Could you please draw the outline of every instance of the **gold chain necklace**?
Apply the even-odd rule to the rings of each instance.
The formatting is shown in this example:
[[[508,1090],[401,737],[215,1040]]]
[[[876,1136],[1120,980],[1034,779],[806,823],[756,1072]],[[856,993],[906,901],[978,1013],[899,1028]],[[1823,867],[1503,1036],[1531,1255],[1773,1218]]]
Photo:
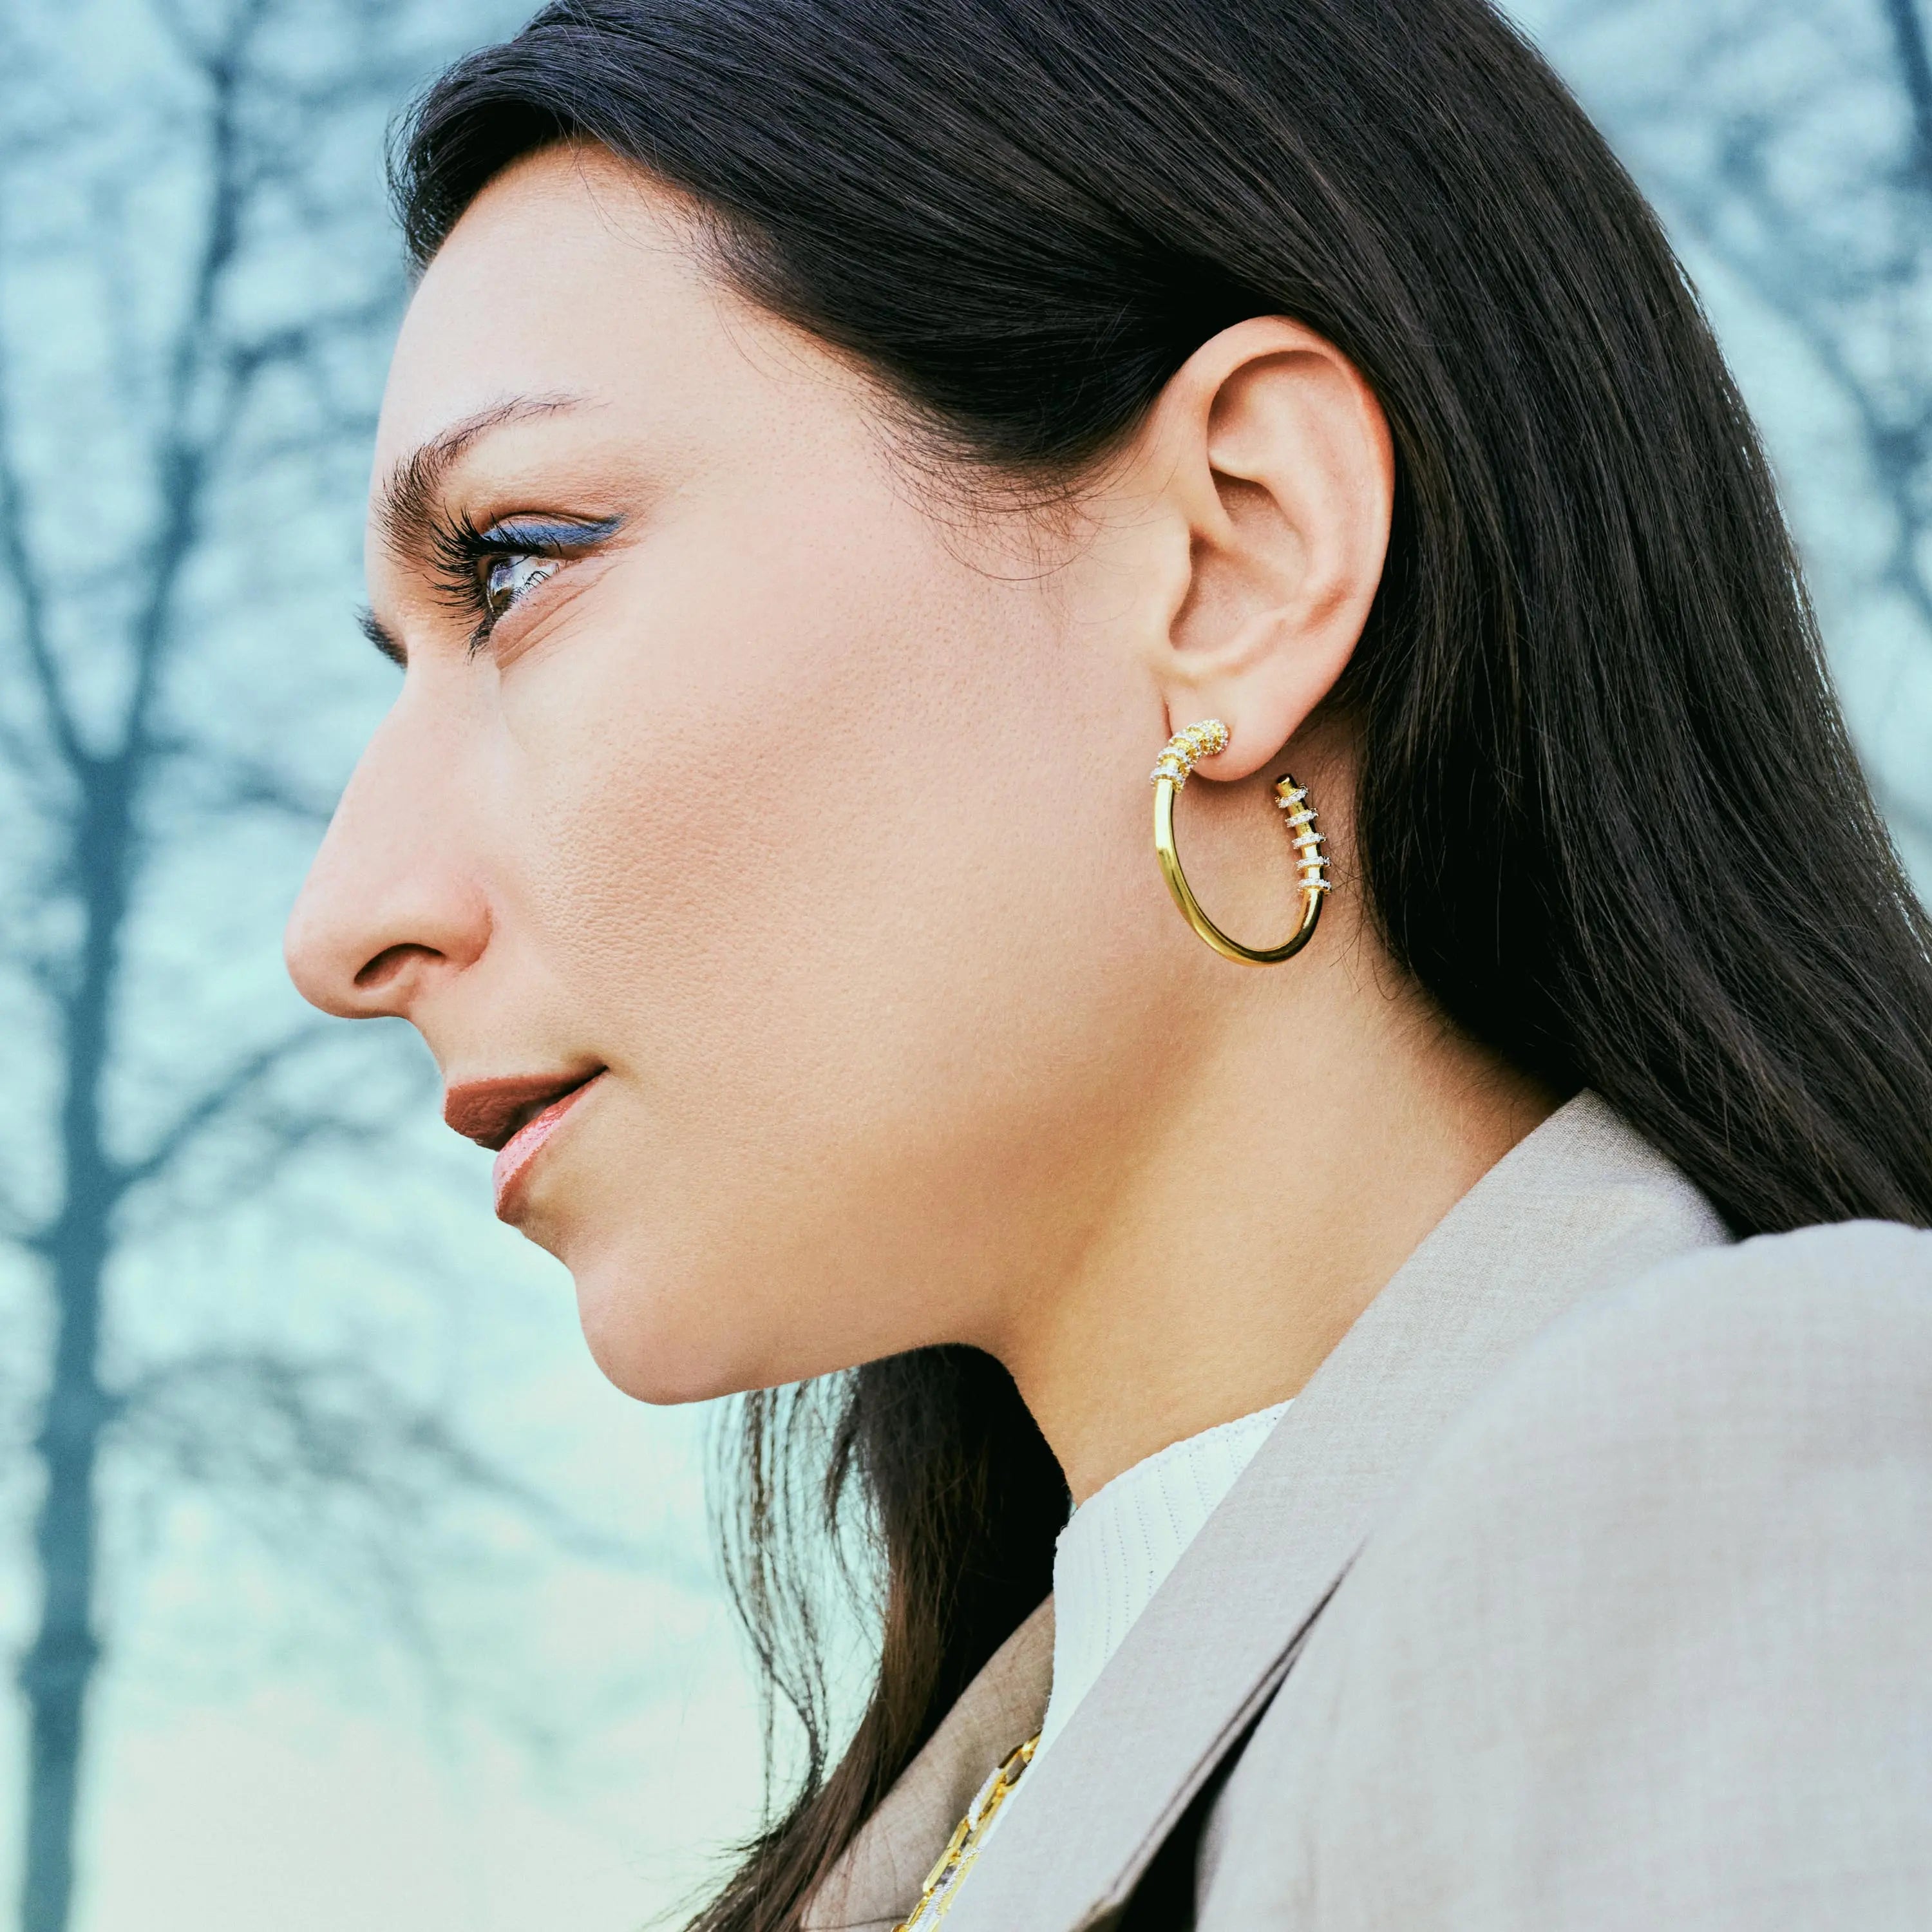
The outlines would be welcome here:
[[[923,1882],[920,1898],[909,1916],[895,1928],[893,1932],[926,1932],[947,1914],[958,1888],[978,1856],[992,1821],[1031,1761],[1040,1742],[1040,1732],[1021,1744],[1004,1762],[981,1796],[959,1822],[946,1846]]]

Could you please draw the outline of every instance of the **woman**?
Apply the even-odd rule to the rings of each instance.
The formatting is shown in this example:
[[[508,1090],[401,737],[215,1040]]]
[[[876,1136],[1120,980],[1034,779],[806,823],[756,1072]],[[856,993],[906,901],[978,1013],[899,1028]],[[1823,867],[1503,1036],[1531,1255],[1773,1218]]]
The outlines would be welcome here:
[[[446,74],[408,127],[397,181],[420,277],[380,427],[368,629],[407,676],[346,794],[290,930],[295,976],[330,1011],[410,1019],[439,1057],[452,1125],[496,1148],[498,1212],[568,1263],[604,1371],[653,1402],[751,1391],[734,1574],[772,1689],[806,1721],[808,1775],[697,1924],[703,1928],[1492,1927],[1920,1925],[1932,1906],[1932,976],[1928,934],[1846,746],[1763,458],[1707,328],[1648,211],[1559,83],[1481,0],[577,0]],[[882,1587],[878,1682],[855,1736],[830,1761],[811,1617],[820,1531],[851,1509],[870,1534]]]

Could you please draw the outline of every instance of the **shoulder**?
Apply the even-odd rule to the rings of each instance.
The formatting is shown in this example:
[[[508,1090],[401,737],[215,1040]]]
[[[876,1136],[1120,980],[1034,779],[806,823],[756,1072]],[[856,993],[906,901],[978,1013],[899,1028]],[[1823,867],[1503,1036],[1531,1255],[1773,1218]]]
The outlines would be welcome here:
[[[1567,1481],[1627,1487],[1629,1472],[1658,1455],[1672,1460],[1697,1442],[1724,1444],[1732,1454],[1786,1464],[1792,1456],[1828,1452],[1834,1460],[1888,1431],[1898,1450],[1932,1454],[1932,1234],[1893,1224],[1866,1221],[1816,1227],[1684,1256],[1593,1298],[1547,1329],[1484,1394],[1432,1456],[1420,1486],[1438,1508],[1469,1480],[1537,1490],[1560,1467]]]
[[[1360,1561],[1361,1582],[1398,1600],[1426,1575],[1431,1624],[1446,1636],[1451,1610],[1493,1632],[1517,1664],[1536,1661],[1535,1645],[1614,1644],[1604,1656],[1630,1658],[1694,1640],[1686,1616],[1759,1654],[1815,1642],[1821,1658],[1834,1648],[1824,1622],[1852,1608],[1877,1625],[1892,1620],[1887,1593],[1909,1574],[1932,1585],[1932,1235],[1889,1224],[1859,1222],[1810,1228],[1683,1256],[1598,1296],[1545,1330],[1448,1431]],[[1537,1604],[1561,1608],[1568,1638],[1539,1616]],[[1551,1667],[1587,1666],[1582,1653],[1548,1659]],[[1498,1588],[1510,1592],[1518,1610],[1498,1612]]]
[[[1499,1926],[1913,1924],[1932,1882],[1932,1235],[1868,1222],[1820,1228],[1700,1252],[1654,1269],[1552,1325],[1444,1434],[1340,1587],[1231,1781],[1222,1840],[1312,1925],[1468,1922]],[[1276,1808],[1282,1791],[1301,1791],[1304,1822],[1286,1833]]]
[[[1698,1250],[1652,1269],[1586,1304],[1547,1332],[1519,1366],[1530,1372],[1573,1352],[1652,1346],[1665,1340],[1720,1365],[1724,1357],[1766,1348],[1776,1354],[1796,1341],[1847,1348],[1852,1354],[1871,1340],[1932,1336],[1932,1234],[1888,1222],[1856,1221],[1816,1226]]]

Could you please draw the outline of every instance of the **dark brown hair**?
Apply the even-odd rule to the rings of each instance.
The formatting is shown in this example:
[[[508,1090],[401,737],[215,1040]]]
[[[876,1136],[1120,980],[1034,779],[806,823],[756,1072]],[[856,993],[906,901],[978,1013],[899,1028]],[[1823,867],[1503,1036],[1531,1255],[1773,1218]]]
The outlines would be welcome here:
[[[867,364],[939,450],[984,475],[1064,483],[1129,436],[1178,365],[1220,328],[1258,313],[1297,316],[1348,354],[1382,399],[1398,449],[1396,521],[1384,584],[1341,692],[1360,734],[1359,858],[1366,897],[1391,951],[1457,1024],[1560,1090],[1592,1086],[1702,1186],[1740,1234],[1864,1215],[1932,1222],[1932,977],[1928,922],[1905,882],[1848,744],[1766,462],[1706,322],[1649,209],[1560,82],[1485,0],[575,0],[452,69],[419,103],[398,150],[398,192],[412,250],[426,260],[484,182],[512,160],[566,138],[596,142],[694,198],[715,218],[717,268],[752,297]],[[697,1923],[710,1932],[792,1928],[812,1886],[986,1658],[1045,1591],[1066,1498],[1054,1462],[1003,1371],[969,1350],[935,1349],[750,1402],[731,1572],[771,1682],[801,1716],[810,1743],[804,1784]],[[871,1527],[884,1576],[883,1657],[872,1700],[850,1748],[829,1766],[814,1604],[823,1564],[788,1531],[828,1527],[853,1500]]]

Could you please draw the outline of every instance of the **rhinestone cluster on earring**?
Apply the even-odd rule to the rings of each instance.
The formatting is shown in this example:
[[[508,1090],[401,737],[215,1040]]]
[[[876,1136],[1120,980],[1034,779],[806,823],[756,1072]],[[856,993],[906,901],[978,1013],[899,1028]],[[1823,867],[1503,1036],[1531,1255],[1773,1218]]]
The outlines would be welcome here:
[[[1160,754],[1149,777],[1154,783],[1164,778],[1172,779],[1177,790],[1184,787],[1196,763],[1202,758],[1217,754],[1226,748],[1231,736],[1227,726],[1218,718],[1208,718],[1196,723],[1174,734]]]
[[[1328,861],[1322,851],[1325,836],[1316,828],[1316,812],[1307,802],[1306,790],[1295,786],[1292,778],[1284,777],[1276,784],[1276,805],[1286,815],[1282,821],[1291,833],[1291,842],[1300,853],[1300,885],[1304,892],[1322,893],[1331,890],[1327,872]]]

